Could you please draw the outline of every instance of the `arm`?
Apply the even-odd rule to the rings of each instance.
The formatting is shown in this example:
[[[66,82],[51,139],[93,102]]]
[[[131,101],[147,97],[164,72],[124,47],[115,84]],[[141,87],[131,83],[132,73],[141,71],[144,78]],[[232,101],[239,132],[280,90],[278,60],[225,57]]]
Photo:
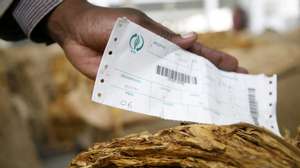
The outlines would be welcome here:
[[[198,36],[194,33],[181,36],[171,31],[167,28],[156,22],[140,11],[129,8],[107,8],[94,6],[90,4],[85,0],[20,0],[13,11],[13,16],[24,32],[22,37],[26,36],[37,42],[57,42],[64,50],[69,61],[82,73],[91,78],[95,78],[102,54],[109,38],[112,29],[115,22],[118,17],[126,17],[131,20],[157,34],[173,42],[179,46],[194,53],[205,57],[221,69],[229,71],[242,72],[246,72],[245,69],[238,67],[238,63],[236,59],[224,53],[207,48],[201,44],[196,42]],[[14,38],[14,32],[8,36]]]
[[[101,55],[104,50],[114,23],[118,17],[126,17],[131,20],[157,34],[175,43],[181,47],[204,57],[212,62],[221,69],[229,71],[241,72],[246,73],[245,69],[238,67],[238,61],[231,56],[224,53],[207,48],[201,44],[196,42],[197,36],[194,32],[183,37],[177,34],[176,34],[160,24],[154,21],[143,13],[137,10],[128,8],[106,8],[93,6],[84,0],[65,0],[60,6],[53,11],[48,20],[47,25],[49,33],[53,40],[57,42],[64,50],[71,63],[80,71],[91,78],[95,77],[101,59]]]

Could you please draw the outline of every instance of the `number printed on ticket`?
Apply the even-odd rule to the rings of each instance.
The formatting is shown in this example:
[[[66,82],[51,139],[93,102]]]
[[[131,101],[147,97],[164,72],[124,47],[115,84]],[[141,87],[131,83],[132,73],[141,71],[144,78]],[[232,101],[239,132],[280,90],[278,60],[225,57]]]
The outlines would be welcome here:
[[[204,58],[184,50],[180,48],[171,42],[155,34],[125,18],[119,18],[115,24],[101,61],[94,87],[92,100],[99,103],[130,111],[160,117],[164,119],[195,122],[199,123],[230,124],[241,122],[245,122],[255,124],[266,128],[278,134],[279,132],[276,116],[277,86],[277,80],[276,75],[269,77],[262,75],[250,75],[227,72],[218,69],[210,62]]]

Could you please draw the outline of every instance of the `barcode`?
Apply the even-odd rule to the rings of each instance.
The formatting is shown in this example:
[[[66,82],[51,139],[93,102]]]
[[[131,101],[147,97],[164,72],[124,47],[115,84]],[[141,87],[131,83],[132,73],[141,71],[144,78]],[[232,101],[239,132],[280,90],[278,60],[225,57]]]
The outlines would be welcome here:
[[[187,83],[188,84],[193,84],[197,85],[198,81],[196,77],[188,75],[184,73],[179,72],[175,70],[170,69],[159,65],[157,65],[156,72],[159,75],[166,77],[170,80],[178,83],[183,84]]]
[[[258,125],[259,125],[258,118],[258,105],[256,99],[256,89],[252,88],[248,88],[248,94],[249,106],[251,115],[255,124]]]

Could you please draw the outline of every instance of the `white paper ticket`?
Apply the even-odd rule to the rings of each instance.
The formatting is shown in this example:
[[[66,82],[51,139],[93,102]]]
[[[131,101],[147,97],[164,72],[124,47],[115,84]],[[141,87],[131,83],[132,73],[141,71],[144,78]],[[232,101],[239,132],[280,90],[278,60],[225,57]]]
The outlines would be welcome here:
[[[171,120],[187,121],[200,123],[231,124],[241,122],[245,122],[255,124],[269,129],[278,134],[279,133],[276,116],[277,79],[275,75],[271,78],[264,75],[250,75],[240,74],[222,71],[218,69],[210,62],[204,58],[184,50],[167,40],[124,18],[119,18],[115,25],[104,53],[98,72],[93,92],[92,100],[96,102],[122,109],[145,114]]]

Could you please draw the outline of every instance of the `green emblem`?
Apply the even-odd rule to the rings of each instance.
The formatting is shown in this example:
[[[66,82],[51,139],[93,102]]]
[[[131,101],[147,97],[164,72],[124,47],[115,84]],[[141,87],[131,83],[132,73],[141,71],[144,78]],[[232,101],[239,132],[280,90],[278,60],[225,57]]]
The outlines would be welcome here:
[[[138,52],[143,48],[144,44],[144,40],[143,36],[136,33],[132,35],[130,39],[129,44],[131,48],[131,50],[133,53],[137,53]]]

